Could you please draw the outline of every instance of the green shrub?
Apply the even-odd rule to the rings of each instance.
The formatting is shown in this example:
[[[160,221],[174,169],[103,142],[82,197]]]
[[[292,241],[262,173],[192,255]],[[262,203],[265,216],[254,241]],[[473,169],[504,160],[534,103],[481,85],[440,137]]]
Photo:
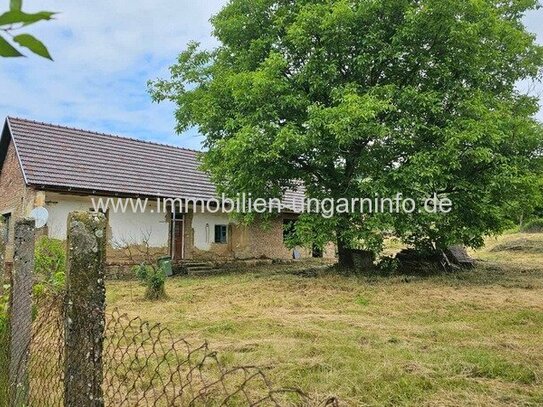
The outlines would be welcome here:
[[[147,285],[147,282],[149,277],[153,272],[153,268],[150,266],[144,263],[141,264],[136,266],[134,266],[133,271],[135,272],[136,276],[140,281],[143,285]]]
[[[42,236],[36,241],[35,256],[35,274],[49,278],[53,275],[59,273],[65,273],[66,269],[66,254],[65,243],[60,240],[50,238],[46,236]]]
[[[399,267],[399,262],[396,258],[388,256],[386,256],[381,258],[377,265],[377,268],[384,273],[389,274],[391,274],[397,271]]]
[[[0,337],[7,329],[7,318],[9,302],[9,293],[10,285],[4,285],[2,294],[0,296]]]
[[[145,294],[145,299],[153,301],[166,298],[165,287],[166,274],[162,268],[143,263],[134,267],[133,270],[137,277],[143,285],[147,287]]]
[[[38,296],[43,295],[51,291],[58,292],[64,289],[65,284],[66,264],[66,253],[64,241],[50,238],[46,236],[42,236],[36,241],[35,256],[35,265],[34,270],[39,282],[34,287],[34,294]]]
[[[543,233],[543,219],[536,219],[526,223],[521,229],[522,232],[527,233]]]

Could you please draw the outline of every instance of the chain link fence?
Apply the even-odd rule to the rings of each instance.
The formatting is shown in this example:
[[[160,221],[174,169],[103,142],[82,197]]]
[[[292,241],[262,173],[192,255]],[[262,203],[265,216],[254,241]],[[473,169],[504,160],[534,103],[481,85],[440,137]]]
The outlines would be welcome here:
[[[309,396],[299,389],[275,387],[263,370],[256,366],[233,367],[221,362],[219,354],[211,349],[207,342],[194,346],[173,334],[167,327],[130,317],[118,310],[107,310],[105,304],[104,267],[104,243],[105,218],[80,212],[69,218],[68,243],[68,258],[70,266],[64,291],[44,292],[32,296],[34,231],[31,222],[23,221],[16,224],[16,254],[11,281],[9,361],[0,368],[9,367],[9,380],[5,383],[0,382],[0,395],[8,394],[9,402],[2,403],[10,407],[54,407],[58,406],[81,407],[124,406],[128,407],[219,406],[337,406],[338,402],[334,397],[322,400]]]
[[[332,406],[339,405],[334,398],[323,400],[313,398],[298,389],[275,387],[262,369],[255,366],[230,367],[220,362],[220,355],[211,349],[207,341],[195,347],[183,339],[178,338],[166,327],[144,321],[139,318],[131,318],[117,310],[105,313],[105,331],[102,357],[103,369],[103,402],[105,406],[145,407],[150,406]],[[65,377],[66,367],[64,333],[65,325],[63,310],[65,299],[58,294],[39,299],[36,303],[31,342],[27,352],[28,366],[24,382],[19,376],[15,382],[25,387],[29,406],[36,407],[65,406]]]
[[[64,396],[64,332],[63,309],[63,295],[50,295],[35,301],[34,318],[32,325],[32,338],[28,352],[28,406],[63,406]]]

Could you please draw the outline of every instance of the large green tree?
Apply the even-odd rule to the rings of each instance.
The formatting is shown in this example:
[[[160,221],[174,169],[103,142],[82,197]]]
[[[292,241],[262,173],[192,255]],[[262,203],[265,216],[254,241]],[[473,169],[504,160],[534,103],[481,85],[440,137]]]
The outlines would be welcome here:
[[[508,207],[519,198],[529,197],[541,172],[535,163],[542,151],[542,126],[533,118],[538,110],[538,100],[516,91],[518,80],[542,78],[543,50],[521,22],[525,11],[538,7],[536,0],[232,0],[211,20],[219,45],[213,50],[202,50],[197,43],[191,43],[171,69],[171,78],[150,83],[154,99],[175,101],[179,133],[194,125],[205,137],[204,166],[221,191],[231,195],[244,191],[265,197],[276,196],[302,182],[308,196],[320,198],[385,197],[401,193],[420,202],[434,193],[452,200],[454,209],[448,214],[438,213],[389,214],[340,214],[328,219],[306,213],[297,224],[297,239],[307,243],[337,240],[341,263],[349,264],[349,249],[362,246],[379,250],[385,231],[421,248],[441,248],[455,242],[474,247],[481,245],[485,235],[500,232],[506,224]]]

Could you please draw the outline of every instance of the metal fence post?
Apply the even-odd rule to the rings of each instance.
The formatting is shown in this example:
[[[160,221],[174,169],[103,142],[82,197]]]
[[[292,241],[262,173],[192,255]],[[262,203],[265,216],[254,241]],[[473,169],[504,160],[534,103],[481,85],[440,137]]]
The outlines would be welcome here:
[[[64,398],[66,407],[100,407],[104,405],[104,400],[102,388],[103,376],[102,356],[105,320],[105,288],[104,281],[106,242],[106,219],[104,214],[84,212],[72,212],[68,218],[68,268],[66,281],[65,328],[65,367]]]
[[[14,255],[13,268],[11,278],[9,317],[10,335],[9,379],[10,387],[10,406],[27,406],[29,393],[28,384],[28,359],[32,334],[32,295],[34,260],[35,234],[35,221],[31,219],[24,219],[15,222]]]

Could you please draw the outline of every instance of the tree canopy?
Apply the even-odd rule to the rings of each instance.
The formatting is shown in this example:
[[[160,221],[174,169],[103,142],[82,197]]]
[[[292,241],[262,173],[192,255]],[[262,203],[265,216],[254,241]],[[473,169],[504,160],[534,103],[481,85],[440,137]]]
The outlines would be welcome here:
[[[244,191],[263,197],[277,196],[302,182],[309,197],[343,198],[405,195],[420,201],[432,196],[447,197],[454,203],[451,213],[363,213],[339,214],[329,219],[305,213],[297,223],[296,238],[304,243],[337,241],[340,254],[351,247],[379,250],[386,233],[421,248],[442,248],[454,242],[479,247],[485,235],[501,232],[507,225],[507,210],[521,198],[530,202],[541,184],[542,125],[535,120],[539,100],[516,90],[518,80],[541,80],[543,51],[521,22],[526,11],[537,7],[537,0],[232,0],[211,20],[219,45],[210,51],[193,42],[181,53],[168,79],[152,81],[150,87],[155,101],[174,100],[179,133],[194,125],[205,137],[204,166],[221,192],[231,195]]]
[[[10,10],[0,15],[0,57],[24,57],[23,53],[16,46],[26,48],[36,55],[52,60],[52,58],[46,46],[39,40],[32,35],[26,33],[16,34],[19,30],[37,22],[47,20],[51,20],[56,13],[47,11],[43,11],[36,13],[27,13],[22,10],[22,0],[10,0]]]

